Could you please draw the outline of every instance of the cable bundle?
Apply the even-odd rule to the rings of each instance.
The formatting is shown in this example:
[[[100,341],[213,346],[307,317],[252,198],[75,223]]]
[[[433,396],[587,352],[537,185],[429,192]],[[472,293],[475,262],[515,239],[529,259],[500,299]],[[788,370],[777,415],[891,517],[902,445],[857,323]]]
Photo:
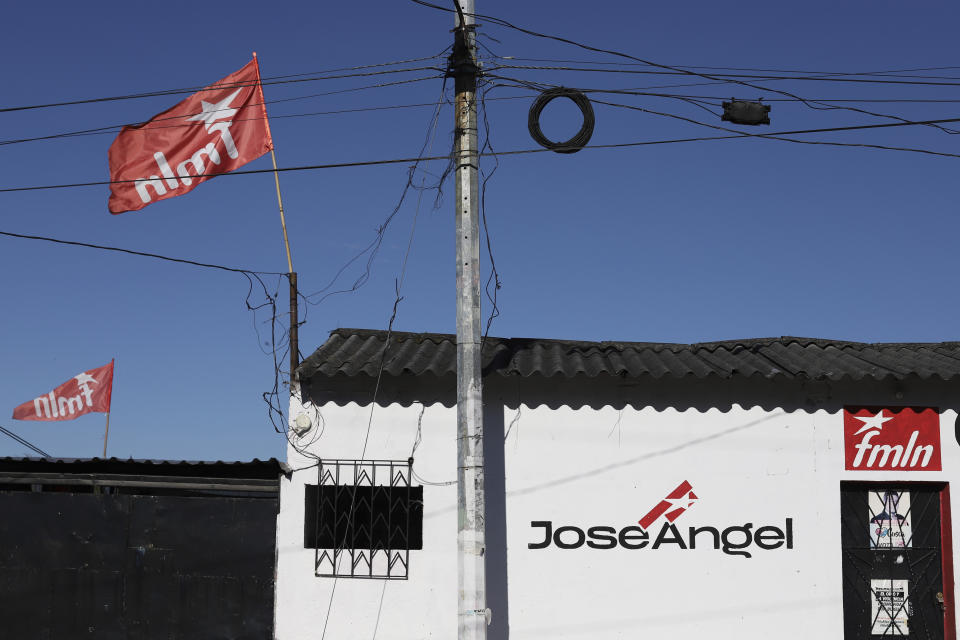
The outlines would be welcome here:
[[[531,106],[528,117],[528,129],[533,140],[546,149],[561,153],[575,153],[588,144],[594,130],[595,118],[591,103],[584,93],[576,89],[561,87],[544,90],[537,98]],[[570,99],[580,110],[583,116],[583,123],[578,133],[568,140],[563,142],[553,142],[544,135],[541,129],[539,119],[543,110],[549,102],[558,97],[564,97]]]

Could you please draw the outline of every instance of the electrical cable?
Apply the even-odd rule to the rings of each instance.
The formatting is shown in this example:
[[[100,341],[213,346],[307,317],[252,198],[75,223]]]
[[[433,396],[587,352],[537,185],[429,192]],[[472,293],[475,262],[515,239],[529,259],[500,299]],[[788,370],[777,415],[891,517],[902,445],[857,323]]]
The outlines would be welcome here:
[[[436,160],[447,160],[445,171],[438,180],[436,186],[438,193],[437,202],[442,194],[442,184],[452,165],[453,159],[452,154],[448,156],[422,156],[404,161],[413,163],[408,172],[408,178],[400,197],[395,207],[378,228],[375,237],[368,245],[358,252],[337,271],[326,286],[315,292],[305,296],[305,300],[312,305],[318,305],[331,296],[346,293],[353,293],[369,281],[373,261],[378,253],[386,231],[393,219],[399,211],[410,188],[416,189],[412,181],[420,162]],[[353,283],[349,288],[330,291],[343,273],[356,261],[368,253],[365,270]],[[444,103],[437,102],[437,114]],[[426,150],[427,144],[426,140],[420,152]],[[320,297],[315,301],[311,300]]]
[[[279,406],[279,387],[280,367],[278,361],[278,343],[276,326],[278,317],[277,310],[277,302],[279,298],[279,284],[285,274],[279,276],[276,290],[272,295],[261,278],[255,274],[243,274],[248,280],[250,286],[245,301],[247,308],[253,315],[253,326],[258,338],[258,346],[264,342],[257,326],[257,313],[260,309],[268,308],[270,312],[270,318],[268,322],[270,327],[269,351],[260,347],[265,354],[272,356],[274,377],[272,389],[262,393],[262,398],[268,406],[268,418],[276,432],[286,432],[287,424],[284,420],[282,407],[274,405],[273,400],[276,399]],[[258,305],[251,305],[250,301],[253,291],[253,279],[260,285],[266,300]],[[282,336],[286,339],[287,349],[289,351],[289,333]],[[279,419],[281,426],[276,425]]]
[[[421,205],[423,190],[421,189],[418,195],[417,205],[414,214],[408,243],[401,267],[399,278],[395,280],[395,297],[391,315],[388,323],[384,345],[380,360],[373,396],[368,423],[361,454],[359,459],[364,460],[369,441],[369,437],[372,429],[373,416],[388,348],[392,334],[392,330],[397,314],[400,303],[403,299],[401,293],[409,257],[412,249],[414,235]],[[439,102],[434,113],[432,132],[428,134],[429,147],[428,152],[432,152],[432,147],[437,129],[441,110]],[[412,183],[416,166],[411,167],[408,187]],[[422,184],[426,184],[425,177]],[[421,153],[425,150],[421,148]]]
[[[375,88],[381,88],[442,78],[441,74],[387,83],[382,83],[346,89],[264,101],[251,104],[247,106],[256,106],[301,100]],[[0,140],[0,146],[29,142],[90,135],[100,135],[116,133],[125,126],[137,126],[145,123],[127,123],[28,138]],[[405,108],[405,105],[374,108],[308,113],[304,114],[278,115],[269,116],[271,120],[294,117],[298,117],[368,110],[379,110],[393,108]],[[130,132],[141,132],[154,129],[187,127],[196,126],[194,123],[156,126],[152,124],[148,129],[135,129]],[[153,123],[162,122],[168,120],[181,120],[185,117],[181,114],[177,116],[170,116],[163,118],[155,118],[149,122]],[[254,118],[246,118],[233,120],[237,122],[262,119],[261,115]],[[433,103],[426,103],[425,106]]]
[[[814,130],[779,132],[768,134],[751,133],[702,122],[679,115],[655,111],[635,106],[597,100],[597,103],[649,113],[653,115],[667,117],[716,130],[730,132],[743,137],[765,138],[775,140],[803,144],[869,148],[887,150],[910,151],[934,155],[954,157],[960,157],[960,155],[938,152],[930,150],[912,149],[865,143],[847,143],[828,141],[818,141],[800,140],[781,137],[785,135],[794,135],[818,132]],[[866,125],[871,128],[898,125],[892,124],[885,125]],[[854,129],[860,127],[837,127],[832,130]]]
[[[815,103],[824,102],[877,103],[934,104],[953,104],[960,103],[960,99],[923,99],[901,98],[806,98],[810,101]],[[647,92],[637,89],[645,89],[641,88],[613,89],[581,89],[586,93],[619,93],[629,95],[670,98],[683,98],[700,99],[706,101],[711,100],[717,102],[730,100],[730,96],[718,96]],[[763,102],[798,102],[792,98],[764,98]],[[501,85],[506,87],[519,86],[527,86],[525,85]],[[659,88],[657,87],[644,87],[648,88]]]
[[[753,71],[762,72],[795,73],[833,75],[881,75],[898,74],[922,71],[927,71],[950,70],[960,69],[960,66],[925,67],[887,70],[860,72],[812,71],[807,70],[785,69],[746,68],[738,67],[717,67],[689,65],[681,65],[688,68],[701,69],[718,69],[734,71]],[[943,76],[928,76],[932,78],[941,77]]]
[[[710,85],[729,84],[731,80],[720,80],[713,82],[698,82],[679,84],[670,84],[647,87],[653,89],[661,89],[675,87],[690,87]],[[888,72],[879,71],[877,72],[851,73],[834,73],[822,72],[823,77],[830,76],[873,75],[882,76]],[[631,65],[640,66],[642,63],[612,62],[601,62],[593,61],[592,64],[625,65]],[[693,69],[716,68],[721,69],[726,67],[676,67],[680,69]],[[959,78],[940,76],[928,76],[932,78],[941,78],[951,80],[958,80]],[[508,56],[494,56],[497,58],[501,58],[509,60],[514,59],[520,60],[522,58],[512,58]],[[789,79],[788,77],[780,76],[771,76],[771,79]],[[663,75],[684,75],[678,72],[674,74],[663,72]],[[789,98],[793,101],[802,101],[800,97]],[[535,58],[524,58],[528,60],[539,60]],[[888,76],[895,78],[908,76]],[[554,67],[542,67],[546,70]],[[776,98],[767,98],[768,102]],[[859,100],[850,100],[850,102],[859,102]],[[837,100],[832,100],[829,102],[837,102]],[[811,78],[813,80],[822,78]],[[898,83],[901,84],[911,84],[909,83]],[[870,100],[863,100],[869,103]],[[812,73],[821,73],[819,72],[809,72]]]
[[[43,236],[22,234],[4,231],[0,231],[0,235],[14,238],[45,241],[52,243],[104,250],[139,256],[195,266],[245,274],[274,275],[287,275],[280,272],[259,271],[247,269],[237,268],[185,259],[170,257],[152,253],[83,242],[65,240]]]
[[[383,604],[385,596],[385,592],[387,585],[390,581],[385,579],[383,582],[377,613],[375,620],[374,629],[373,633],[372,640],[375,640],[379,627]]]
[[[309,72],[281,75],[265,76],[265,80],[276,80],[286,78],[309,76],[350,71],[412,63],[438,59],[443,58],[452,47],[448,45],[446,48],[434,55],[400,60],[381,63],[377,63],[355,66],[338,68]]]
[[[849,107],[832,105],[826,102],[819,102],[797,97],[800,102],[809,107],[819,110],[845,110],[871,116],[895,120],[902,123],[912,122],[908,119],[898,116],[878,113],[855,107]],[[521,88],[541,89],[545,87],[554,87],[558,86],[545,83],[540,83],[505,77],[487,73],[488,77],[509,80],[519,84],[514,85]],[[929,126],[949,134],[956,134],[960,131],[940,126],[931,122],[924,122],[925,126]],[[631,93],[628,91],[616,90],[592,90],[598,92],[617,93]],[[675,96],[678,99],[691,102],[688,98]],[[593,91],[585,88],[585,92]]]
[[[440,67],[430,66],[423,66],[400,69],[395,69],[336,75],[324,75],[308,77],[292,77],[303,74],[292,74],[284,76],[279,76],[275,79],[266,78],[261,82],[257,81],[222,83],[197,87],[190,87],[138,93],[40,104],[0,107],[0,113],[42,109],[56,107],[117,101],[162,96],[192,94],[210,91],[221,91],[225,89],[249,87],[259,85],[277,85],[361,77],[368,77],[389,74],[428,70],[441,71],[446,71]],[[440,58],[435,56],[427,59]]]
[[[792,96],[798,101],[811,108],[822,110],[832,110],[836,109],[847,110],[875,117],[886,118],[901,121],[906,121],[906,119],[899,116],[878,113],[855,107],[839,106],[830,104],[826,102],[819,102],[804,98],[785,92],[780,91],[779,93]],[[949,134],[955,134],[960,133],[960,131],[934,125],[929,125]],[[663,73],[661,72],[633,71],[630,73]],[[491,75],[491,77],[501,77],[499,76]],[[599,70],[603,72],[609,70]],[[519,80],[517,82],[524,82]]]
[[[480,92],[480,104],[484,129],[484,137],[478,155],[482,157],[485,149],[490,150],[486,157],[492,157],[494,161],[494,166],[489,172],[485,172],[481,164],[479,168],[483,177],[480,190],[480,209],[488,256],[490,263],[490,274],[485,284],[484,291],[487,298],[491,305],[491,309],[487,319],[480,347],[481,359],[484,347],[494,320],[501,314],[498,304],[498,293],[502,286],[502,281],[496,266],[486,213],[487,198],[486,193],[488,183],[499,168],[499,159],[492,146],[488,113],[486,104],[487,94],[493,87],[483,86]]]
[[[841,127],[826,129],[813,129],[776,132],[768,134],[751,134],[738,132],[734,135],[681,138],[658,140],[587,145],[584,149],[609,149],[681,143],[739,139],[750,137],[771,137],[785,135],[795,135],[859,129],[864,128],[906,126],[902,123]],[[859,147],[893,151],[901,151],[925,154],[943,157],[960,158],[959,154],[916,148],[887,146],[883,145],[833,142],[825,141],[812,142],[791,140],[784,141],[848,147]],[[548,151],[544,149],[525,149],[497,152],[501,156],[539,153]],[[959,118],[946,121],[960,121]]]
[[[786,76],[739,74],[711,73],[707,78],[724,80],[738,78],[754,80],[786,80],[882,84],[932,86],[960,86],[958,82],[903,81],[884,79],[842,78],[828,76]],[[500,64],[489,70],[494,71],[501,69],[534,70],[569,71],[601,73],[614,73],[648,75],[686,76],[691,74],[700,75],[687,70],[669,71],[636,70],[632,69],[607,69],[555,66],[507,65]],[[960,79],[960,78],[944,78],[947,80]],[[733,83],[735,80],[726,80]]]
[[[670,98],[692,98],[706,100],[723,101],[731,99],[729,95],[697,95],[655,92],[645,92],[646,89],[662,88],[666,86],[699,86],[705,84],[726,84],[724,83],[694,83],[690,84],[649,86],[618,89],[580,89],[586,93],[599,92],[613,92],[633,95]],[[819,103],[825,102],[876,103],[939,104],[937,103],[952,104],[960,103],[960,99],[920,98],[804,98],[808,101]],[[489,101],[498,101],[536,97],[536,93],[530,95],[524,95],[486,98]],[[799,98],[780,97],[782,98],[764,98],[764,102],[800,102]],[[529,88],[532,82],[524,80],[522,84],[514,85],[492,85],[506,87]],[[531,90],[536,92],[541,89],[535,88]],[[556,86],[554,85],[540,85],[544,86]]]
[[[519,420],[520,416],[521,418],[522,405],[518,404],[517,408],[517,412],[514,417],[509,424],[505,431],[504,436],[504,442],[506,442],[513,428]]]
[[[426,404],[421,402],[421,409],[418,417],[416,434],[409,458],[414,459],[416,451],[422,441],[422,423],[426,408]],[[417,473],[415,468],[411,467],[412,477],[418,481],[423,485],[432,486],[449,486],[456,485],[458,481],[456,480],[440,482],[430,481],[424,478]]]
[[[577,89],[562,87],[543,90],[530,107],[528,114],[528,130],[533,140],[543,147],[557,153],[566,154],[575,153],[588,144],[592,136],[595,124],[595,116],[589,100],[585,94]],[[583,119],[582,124],[578,132],[569,139],[563,142],[554,142],[548,139],[542,132],[539,120],[543,109],[553,100],[560,97],[568,98],[580,109]]]
[[[500,162],[492,144],[488,109],[487,102],[501,98],[490,98],[488,94],[498,88],[483,81],[480,86],[479,97],[479,105],[481,109],[484,135],[478,154],[478,167],[483,178],[481,183],[480,194],[480,217],[483,227],[490,266],[490,272],[484,286],[484,292],[490,304],[491,309],[487,318],[480,345],[480,357],[482,362],[484,349],[494,320],[500,316],[500,311],[498,303],[498,294],[503,285],[500,275],[497,268],[491,241],[490,227],[486,216],[487,192],[488,183],[499,168]],[[477,45],[493,55],[499,57],[491,48],[482,42],[480,38],[485,37],[499,44],[499,40],[486,34],[480,34],[476,41]],[[488,156],[493,158],[494,164],[492,169],[488,172],[484,170],[483,163],[479,161],[485,156],[485,150],[489,151]]]
[[[0,425],[0,432],[8,436],[22,445],[44,457],[45,458],[51,458],[54,457],[24,439],[18,435]]]
[[[903,119],[896,116],[888,116],[884,114],[874,114],[850,107],[831,105],[817,105],[795,94],[786,91],[775,89],[733,78],[722,79],[717,76],[693,71],[647,60],[618,51],[596,47],[575,41],[567,38],[541,33],[515,25],[503,19],[487,15],[474,13],[473,17],[535,37],[547,39],[572,45],[586,50],[610,55],[631,60],[661,69],[715,81],[719,80],[725,82],[736,84],[766,93],[775,93],[796,99],[809,108],[816,110],[837,109],[854,111],[880,117],[894,118],[902,121]],[[446,12],[452,10],[423,0],[409,0],[417,4]]]
[[[271,350],[268,355],[272,353],[274,360],[275,377],[273,390],[263,394],[270,408],[269,416],[275,430],[279,431],[275,418],[275,413],[282,419],[282,412],[267,398],[279,396],[279,384],[276,375],[279,370],[277,362],[277,342],[275,326],[277,317],[276,307],[279,291],[271,295],[260,275],[273,275],[281,278],[289,275],[279,272],[257,271],[207,263],[121,248],[76,241],[71,241],[41,236],[0,231],[0,235],[19,239],[38,240],[62,245],[77,246],[152,258],[170,262],[242,274],[248,280],[248,291],[245,297],[245,306],[254,314],[254,329],[258,337],[258,346],[263,343],[256,321],[257,311],[268,306],[271,310],[271,333],[269,342]],[[253,294],[255,281],[259,284],[267,301],[253,306],[250,301]]]
[[[397,315],[399,304],[403,299],[401,292],[408,260],[411,250],[423,192],[421,188],[406,251],[402,263],[399,277],[395,281],[395,297],[380,358],[361,455],[357,460],[364,461],[368,447],[370,434],[372,430],[373,419],[387,354],[390,344],[393,325]],[[368,279],[372,260],[383,239],[384,231],[401,207],[409,190],[413,184],[419,161],[410,166],[408,177],[398,204],[378,231],[377,237],[368,248],[373,247],[373,252],[367,262],[366,278]],[[436,105],[431,125],[419,153],[421,157],[426,150],[432,152],[432,146],[437,130],[441,108],[445,101],[446,79],[441,89],[441,96]],[[339,577],[336,563],[333,582],[321,636],[321,640],[325,638]],[[348,538],[352,535],[353,517],[356,501],[356,492],[354,492],[347,518],[348,529],[346,534]],[[380,607],[382,605],[384,590],[381,595]],[[347,266],[354,261],[356,257],[348,261]]]
[[[831,76],[848,75],[884,75],[923,71],[950,70],[960,69],[960,66],[927,67],[859,72],[849,72],[814,70],[761,68],[728,67],[696,65],[672,65],[678,68],[685,69],[697,69],[731,71],[745,71],[779,73],[791,73],[811,75],[826,75]],[[495,58],[504,60],[530,62],[546,62],[562,64],[592,64],[612,66],[645,66],[646,63],[633,62],[565,59],[535,58],[530,58],[514,56],[501,56],[494,54]],[[933,78],[941,78],[944,76],[921,76]]]
[[[896,120],[902,122],[907,121],[907,119],[894,115],[879,113],[856,107],[849,107],[833,105],[823,101],[817,101],[796,97],[802,103],[813,108],[834,109],[840,109],[853,111],[874,117],[884,118]],[[935,125],[930,126],[949,134],[955,134],[960,133],[960,131]],[[650,73],[661,74],[665,72],[637,71],[633,70],[629,73]],[[616,70],[592,69],[592,71],[596,71],[611,72]],[[576,70],[584,70],[571,68],[555,67],[555,69]],[[819,105],[819,107],[812,107],[812,105]],[[717,75],[722,76],[725,74],[718,74]],[[536,67],[527,67],[530,68],[538,68]]]
[[[40,141],[99,135],[114,135],[124,126],[133,126],[138,123],[121,124],[18,139],[0,140],[0,146],[19,144]],[[433,106],[436,103],[409,103],[403,104],[287,114],[271,115],[271,120],[405,109]],[[960,104],[960,99],[873,98],[807,98],[812,103],[892,103],[915,104]],[[668,98],[709,100],[720,101],[729,100],[729,96],[711,96],[645,92],[641,91],[644,87],[630,89],[585,89],[586,94],[596,92]],[[391,86],[441,78],[443,76],[429,76],[405,81],[377,84],[330,92],[266,101],[261,104],[270,104],[300,100],[346,92]],[[513,96],[487,97],[487,101],[499,101],[523,99],[537,96],[537,93]],[[150,127],[152,129],[190,127],[194,124],[170,124]],[[765,98],[764,102],[798,102],[797,98]],[[678,86],[694,86],[713,83],[695,83]],[[260,118],[235,119],[236,123]],[[181,116],[166,118],[180,120]],[[160,122],[164,119],[156,119],[152,122]],[[262,103],[254,103],[250,106],[255,106]]]
[[[915,68],[861,72],[849,72],[769,69],[683,65],[673,65],[677,68],[689,70],[699,69],[716,70],[773,72],[782,74],[791,73],[800,73],[809,75],[830,76],[875,76],[899,78],[909,78],[914,77],[924,79],[959,80],[960,77],[946,76],[921,76],[889,75],[913,71],[922,71],[960,69],[956,66]],[[491,52],[493,57],[490,61],[500,65],[495,60],[520,61],[588,64],[614,66],[647,66],[648,63],[609,61],[529,58],[513,56],[501,56]],[[697,83],[700,84],[727,84],[724,82],[716,83]],[[772,76],[771,79],[780,79],[782,76]],[[546,69],[550,69],[555,67],[540,67]],[[672,74],[668,72],[660,72],[667,75]],[[680,75],[679,71],[671,75]],[[834,102],[842,100],[828,100]]]
[[[678,94],[661,94],[629,90],[621,90],[583,89],[583,93],[613,93],[631,95],[668,98],[682,101],[702,109],[713,115],[718,115],[703,105],[706,104],[713,106],[721,106],[724,99],[720,99],[720,104],[713,104],[706,100]],[[551,86],[556,88],[556,85],[548,85],[544,83],[537,83],[519,80],[513,80],[518,84],[498,84],[494,86],[501,86],[519,88],[528,88],[532,90],[541,90],[546,86]],[[492,76],[496,78],[503,78],[500,76]]]
[[[763,133],[764,137],[875,129],[960,122],[960,117],[930,120],[834,127]],[[285,167],[275,169],[280,172],[288,172],[372,166],[442,160],[450,160],[452,156],[446,155],[334,163]],[[685,142],[708,141],[758,135],[740,133],[736,136],[730,136],[657,140],[595,145],[586,145],[585,149],[618,148],[636,146],[644,146]],[[89,182],[0,188],[0,193],[32,191],[97,186],[134,182],[134,180],[119,180],[117,181],[95,181]],[[948,157],[960,158],[960,154],[941,152],[925,149],[864,144],[819,142],[839,146],[857,146],[880,149],[913,152]],[[274,172],[273,168],[267,169],[240,170],[219,174],[197,174],[193,177],[205,177],[251,175]],[[522,149],[498,152],[499,155],[513,155],[545,152],[549,149]],[[484,157],[490,154],[479,154]]]
[[[225,173],[215,174],[191,174],[192,177],[209,177],[264,174],[264,173],[312,170],[361,166],[374,166],[448,159],[449,156],[437,156],[433,157],[403,158],[380,160],[302,166],[247,170],[237,170]],[[112,181],[99,181],[54,185],[8,188],[0,188],[0,193],[7,192],[45,190],[53,189],[109,185],[114,184],[132,183],[136,180],[127,179]]]

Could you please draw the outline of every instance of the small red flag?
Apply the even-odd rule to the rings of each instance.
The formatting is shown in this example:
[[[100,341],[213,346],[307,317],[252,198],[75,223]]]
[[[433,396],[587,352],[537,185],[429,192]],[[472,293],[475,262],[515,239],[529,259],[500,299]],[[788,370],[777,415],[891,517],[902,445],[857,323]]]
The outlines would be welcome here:
[[[114,214],[141,209],[151,202],[184,194],[215,175],[230,172],[265,154],[273,145],[267,121],[257,59],[255,58],[240,70],[201,90],[143,124],[123,127],[108,151],[111,188],[109,211]]]
[[[40,396],[15,408],[12,417],[18,420],[51,421],[70,420],[91,412],[110,412],[114,363],[112,359],[107,365],[80,373],[48,393]]]

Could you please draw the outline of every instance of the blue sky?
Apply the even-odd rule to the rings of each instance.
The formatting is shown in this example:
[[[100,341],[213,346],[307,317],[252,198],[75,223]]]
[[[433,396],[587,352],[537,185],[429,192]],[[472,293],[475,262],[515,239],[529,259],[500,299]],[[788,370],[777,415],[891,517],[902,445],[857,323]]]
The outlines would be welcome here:
[[[957,174],[960,158],[749,139],[501,157],[487,188],[487,218],[502,283],[493,335],[582,339],[691,342],[788,334],[865,341],[937,341],[957,339]],[[0,282],[7,299],[0,312],[3,412],[84,370],[117,360],[109,454],[123,457],[230,460],[283,456],[283,438],[273,432],[261,394],[273,385],[273,359],[263,351],[267,317],[246,310],[247,282],[243,276],[99,251],[0,237]],[[63,4],[21,3],[5,10],[3,108],[206,85],[243,66],[257,50],[265,78],[434,56],[451,43],[451,15],[398,0],[372,3],[234,3],[214,8],[184,2]],[[670,65],[796,70],[793,76],[955,67],[897,74],[944,77],[869,83],[767,79],[750,81],[815,100],[960,100],[957,86],[903,84],[912,81],[960,83],[955,27],[960,11],[955,3],[903,2],[708,3],[528,2],[478,2],[477,10],[532,29]],[[271,174],[219,177],[186,194],[119,217],[107,213],[107,186],[0,193],[1,230],[95,243],[262,271],[287,271]],[[428,70],[264,87],[281,167],[414,157],[430,129],[430,106],[305,116],[300,114],[436,102],[442,79],[360,90],[367,85],[441,74]],[[307,355],[336,327],[386,328],[395,286],[416,216],[396,330],[454,332],[453,185],[448,182],[440,208],[433,208],[435,192],[411,193],[387,230],[367,285],[309,307],[300,348]],[[295,267],[304,293],[318,292],[366,244],[398,201],[409,168],[390,165],[285,173],[281,178]],[[697,78],[625,73],[650,67],[601,64],[624,61],[481,22],[487,73],[526,81],[599,90],[711,82]],[[110,133],[0,146],[1,188],[106,180]],[[0,113],[0,140],[37,136],[144,121],[180,99],[165,96]],[[891,122],[842,109],[812,109],[770,91],[716,83],[647,91],[771,100],[773,124],[759,133]],[[720,132],[662,116],[596,104],[595,144],[710,136]],[[102,414],[61,423],[0,422],[54,455],[85,458],[101,452]],[[487,78],[488,114],[494,150],[532,149],[525,122],[533,93]],[[915,147],[960,154],[960,138],[926,126],[795,136],[802,139]],[[957,102],[841,102],[914,120],[958,117]],[[597,98],[717,124],[720,118],[677,99],[603,94]],[[557,101],[544,112],[543,130],[556,140],[580,125],[575,108]],[[442,107],[432,155],[443,155],[450,148],[453,114]],[[494,66],[578,66],[616,70],[614,74]],[[0,455],[26,455],[28,450],[4,438]],[[349,286],[362,272],[360,259],[337,282]],[[372,70],[444,65],[442,58]],[[285,301],[284,284],[271,275],[265,283]],[[247,167],[265,170],[271,163],[265,156]],[[422,166],[436,176],[443,162]]]

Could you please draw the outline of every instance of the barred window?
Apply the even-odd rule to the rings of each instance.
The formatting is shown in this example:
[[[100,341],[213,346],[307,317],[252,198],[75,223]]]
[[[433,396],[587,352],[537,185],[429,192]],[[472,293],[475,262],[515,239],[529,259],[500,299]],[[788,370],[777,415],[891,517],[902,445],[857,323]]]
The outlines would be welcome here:
[[[410,486],[412,461],[322,460],[318,467],[318,483],[305,485],[304,548],[313,548],[315,552],[315,572],[317,576],[393,579],[407,579],[410,551],[423,549],[423,486]]]

